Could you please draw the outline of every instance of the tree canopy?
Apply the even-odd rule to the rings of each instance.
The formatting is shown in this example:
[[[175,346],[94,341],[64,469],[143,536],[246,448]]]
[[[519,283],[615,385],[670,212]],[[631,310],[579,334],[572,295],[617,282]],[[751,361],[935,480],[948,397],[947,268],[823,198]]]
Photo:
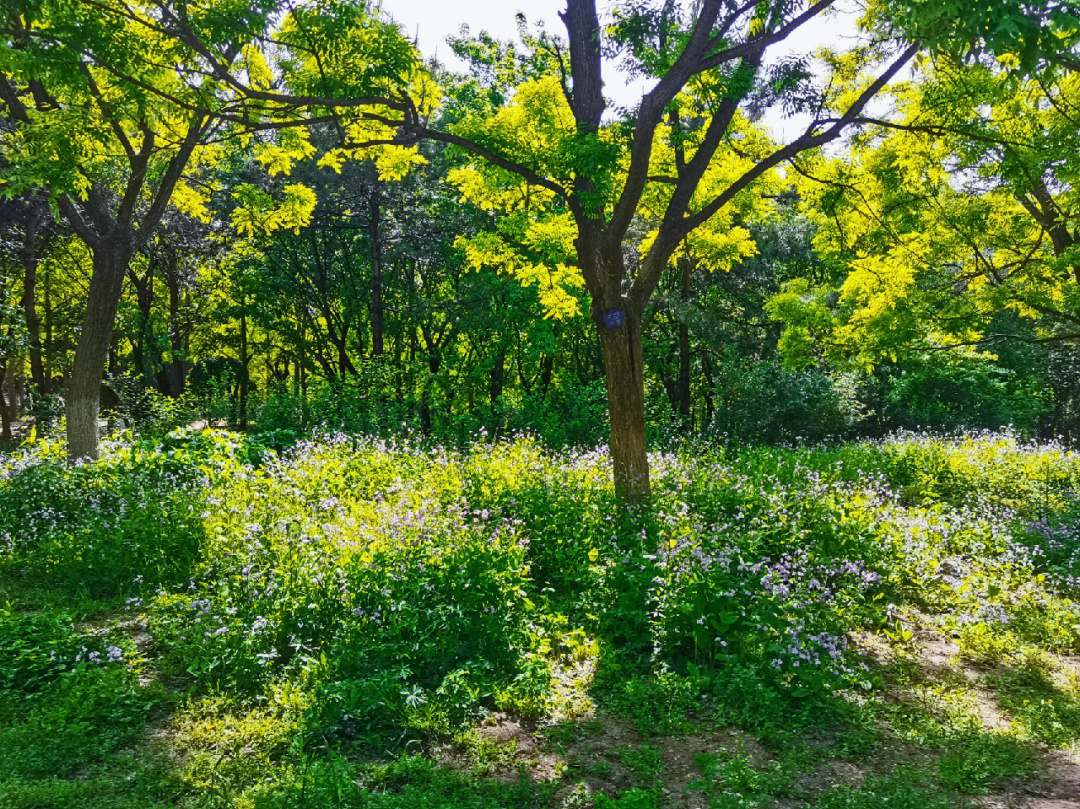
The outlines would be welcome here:
[[[0,18],[0,188],[12,213],[2,261],[10,318],[3,376],[21,389],[19,410],[45,418],[62,390],[70,456],[96,454],[103,379],[109,412],[164,395],[179,419],[194,407],[241,424],[310,423],[312,386],[327,386],[333,421],[356,418],[371,430],[402,423],[440,434],[475,428],[540,430],[570,441],[596,438],[606,422],[616,488],[632,502],[649,496],[648,434],[659,429],[713,430],[731,416],[735,389],[771,362],[769,374],[816,374],[845,415],[821,421],[848,429],[885,429],[898,375],[981,368],[1013,392],[1018,347],[1047,354],[1046,368],[1066,367],[1080,327],[1077,206],[1078,18],[1073,4],[873,3],[860,15],[858,44],[794,54],[788,45],[814,21],[845,13],[831,2],[567,2],[558,32],[521,18],[515,43],[464,32],[449,43],[464,72],[427,60],[382,7],[359,0],[237,2],[15,0]],[[1071,389],[1061,374],[1025,380],[1067,409]],[[641,98],[616,104],[606,93],[622,77],[645,83]],[[769,110],[799,125],[785,141],[767,125]]]

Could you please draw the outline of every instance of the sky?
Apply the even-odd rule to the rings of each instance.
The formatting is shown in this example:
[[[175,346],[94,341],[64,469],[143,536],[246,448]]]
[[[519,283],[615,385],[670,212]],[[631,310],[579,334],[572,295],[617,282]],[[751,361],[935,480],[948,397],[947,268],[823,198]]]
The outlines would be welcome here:
[[[448,36],[457,34],[462,24],[467,24],[472,34],[486,31],[499,39],[517,39],[515,16],[520,10],[530,22],[542,21],[551,32],[564,33],[564,28],[556,13],[565,8],[565,0],[402,0],[382,0],[383,10],[400,24],[408,36],[418,38],[419,46],[425,57],[435,56],[448,67],[460,69],[464,66],[453,54],[446,42]],[[857,10],[853,4],[840,2],[840,11],[828,17],[819,16],[800,28],[786,40],[770,49],[769,56],[775,58],[793,53],[808,54],[825,44],[843,51],[855,41]],[[619,106],[634,106],[645,88],[640,82],[629,85],[612,66],[605,70],[605,93]],[[804,117],[785,118],[779,110],[773,109],[765,113],[764,122],[782,142],[786,142],[801,134],[809,120]]]

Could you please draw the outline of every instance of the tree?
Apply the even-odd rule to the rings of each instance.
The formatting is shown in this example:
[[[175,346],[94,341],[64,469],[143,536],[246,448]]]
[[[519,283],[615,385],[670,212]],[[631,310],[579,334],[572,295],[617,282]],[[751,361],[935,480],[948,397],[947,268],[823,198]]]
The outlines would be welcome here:
[[[455,179],[463,192],[479,200],[492,185],[500,189],[503,207],[518,214],[501,243],[476,246],[476,263],[501,264],[528,282],[544,278],[551,292],[548,303],[556,312],[570,308],[577,277],[589,296],[591,317],[602,348],[608,399],[614,479],[619,494],[634,503],[650,493],[645,439],[642,316],[662,273],[681,246],[753,183],[791,157],[833,141],[919,49],[909,44],[877,77],[844,94],[813,94],[805,64],[785,64],[773,69],[764,68],[766,50],[830,7],[830,0],[804,7],[768,3],[730,7],[717,0],[704,0],[693,14],[681,13],[674,3],[622,5],[610,34],[602,28],[594,0],[569,0],[562,18],[568,35],[565,43],[544,34],[537,41],[545,70],[519,85],[511,97],[488,116],[470,115],[443,131],[406,117],[397,121],[403,142],[428,138],[456,145],[488,165]],[[816,113],[806,131],[786,146],[743,140],[738,111],[750,103],[775,103],[781,100]],[[605,50],[617,52],[632,69],[657,80],[635,111],[610,124],[604,121],[603,71]],[[627,237],[647,198],[658,222],[639,261],[627,261]],[[737,160],[713,162],[724,143],[748,148]],[[854,80],[857,62],[851,58],[837,60]]]
[[[416,104],[401,100],[418,70],[414,53],[394,27],[381,22],[361,3],[320,2],[296,9],[283,2],[265,2],[240,15],[230,6],[152,0],[131,4],[117,0],[18,0],[5,5],[0,25],[0,99],[15,127],[3,135],[6,162],[1,168],[6,195],[45,187],[50,199],[92,253],[93,265],[75,363],[66,393],[68,448],[70,457],[96,456],[100,386],[124,278],[132,257],[148,243],[170,204],[199,217],[205,212],[207,189],[187,177],[219,159],[222,139],[278,131],[279,138],[256,149],[261,160],[281,172],[307,152],[306,124],[338,120],[330,109],[364,110],[377,117],[393,108],[415,110]],[[264,197],[250,193],[245,200],[257,208],[237,222],[251,227],[256,219],[279,226],[309,210],[314,200],[294,186],[276,215]],[[318,72],[319,45],[330,34],[341,47],[332,105],[320,94],[328,88]],[[260,48],[274,39],[279,70],[275,77]],[[289,81],[268,92],[287,73]]]
[[[863,135],[845,159],[795,164],[802,177],[803,209],[820,225],[816,246],[825,254],[848,262],[848,271],[836,286],[799,280],[770,304],[775,315],[786,324],[782,345],[790,363],[810,363],[818,356],[870,366],[912,352],[974,347],[988,349],[1008,341],[1055,342],[1080,339],[1080,234],[1077,230],[1080,139],[1079,73],[1029,79],[982,65],[940,59],[914,80],[895,89],[900,115],[889,121],[863,117]]]
[[[211,4],[195,11],[182,2],[150,0],[147,7],[54,0],[41,9],[25,0],[10,14],[1,64],[5,102],[20,122],[18,172],[22,185],[47,184],[74,226],[94,246],[95,274],[69,402],[69,450],[76,455],[96,448],[96,390],[124,267],[133,247],[145,242],[177,186],[183,207],[195,210],[201,204],[193,185],[178,185],[190,160],[212,162],[211,141],[229,128],[275,133],[257,143],[258,158],[273,171],[284,172],[313,150],[299,124],[332,123],[343,137],[342,147],[323,156],[328,166],[350,158],[375,158],[381,177],[394,180],[423,159],[414,148],[423,139],[449,144],[471,155],[491,175],[528,199],[515,218],[531,234],[524,261],[512,260],[506,268],[525,278],[555,275],[547,305],[569,312],[571,290],[583,288],[604,359],[615,488],[631,502],[650,492],[644,421],[643,312],[676,252],[750,187],[793,156],[833,141],[919,49],[909,44],[873,79],[861,78],[862,69],[889,49],[867,48],[830,59],[837,81],[817,90],[805,61],[789,60],[767,67],[766,51],[831,6],[833,0],[812,3],[762,2],[736,6],[705,0],[687,9],[672,1],[618,4],[612,26],[602,27],[594,0],[567,0],[564,40],[545,34],[534,37],[530,72],[508,95],[489,97],[489,107],[431,122],[431,112],[441,95],[396,27],[380,22],[364,2],[320,2],[302,9],[268,2],[256,14],[236,16]],[[32,156],[57,151],[56,120],[81,117],[96,143],[111,143],[128,159],[120,169],[94,149],[86,150],[97,162],[61,161],[51,176]],[[740,113],[772,104],[812,113],[807,130],[786,146],[746,137]],[[604,53],[655,82],[636,109],[605,120]],[[629,236],[647,198],[656,225],[640,258],[627,254]],[[266,200],[252,191],[243,210],[268,211]],[[106,183],[87,171],[101,164]]]
[[[1035,75],[1048,67],[1060,67],[1073,71],[1080,71],[1080,58],[1076,51],[1080,38],[1080,2],[1076,0],[977,0],[960,3],[943,3],[938,0],[885,0],[871,9],[893,21],[911,37],[921,40],[933,52],[978,59],[986,54],[1002,59]]]
[[[23,353],[28,346],[24,324],[19,309],[16,305],[13,279],[4,273],[4,266],[0,263],[0,441],[9,442],[13,438],[12,423],[16,416],[14,397],[9,401],[5,393],[5,385],[14,378],[16,368],[24,361]],[[14,384],[9,388],[14,392]]]

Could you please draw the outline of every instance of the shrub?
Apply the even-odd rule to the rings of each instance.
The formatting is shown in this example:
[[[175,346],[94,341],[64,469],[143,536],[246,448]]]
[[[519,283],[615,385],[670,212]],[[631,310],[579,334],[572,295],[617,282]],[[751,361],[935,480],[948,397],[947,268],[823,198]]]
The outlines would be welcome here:
[[[868,414],[862,400],[865,381],[855,374],[829,374],[818,369],[787,370],[778,361],[742,361],[723,366],[716,388],[716,409],[711,429],[717,434],[738,442],[759,443],[796,442],[818,442],[828,438],[841,438],[851,434]]]
[[[1050,391],[1037,383],[1018,382],[1011,372],[984,361],[927,361],[892,377],[885,396],[886,416],[892,426],[911,429],[952,430],[961,429],[997,429],[1010,425],[1022,433],[1030,434],[1050,408]]]
[[[55,460],[61,449],[55,445],[43,445],[21,456],[5,473],[0,469],[0,498],[5,504],[0,513],[0,568],[27,582],[46,581],[56,589],[102,596],[139,592],[160,585],[172,585],[186,580],[202,548],[204,500],[209,480],[237,463],[238,445],[228,438],[184,435],[163,445],[148,441],[110,444],[99,461],[69,465]]]

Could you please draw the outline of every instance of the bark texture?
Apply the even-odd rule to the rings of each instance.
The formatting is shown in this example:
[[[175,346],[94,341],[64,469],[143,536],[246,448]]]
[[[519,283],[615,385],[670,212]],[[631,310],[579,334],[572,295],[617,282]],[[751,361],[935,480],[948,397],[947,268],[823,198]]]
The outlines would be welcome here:
[[[643,356],[640,317],[628,312],[622,325],[612,328],[601,323],[598,327],[604,362],[611,438],[610,445],[615,490],[620,497],[631,503],[641,502],[650,495],[650,485],[644,414],[644,389]]]
[[[120,233],[99,244],[94,252],[92,273],[80,338],[67,391],[67,432],[69,457],[73,459],[85,458],[96,459],[99,451],[98,430],[100,391],[107,356],[111,341],[114,321],[120,298],[123,280],[130,256],[127,235]]]

